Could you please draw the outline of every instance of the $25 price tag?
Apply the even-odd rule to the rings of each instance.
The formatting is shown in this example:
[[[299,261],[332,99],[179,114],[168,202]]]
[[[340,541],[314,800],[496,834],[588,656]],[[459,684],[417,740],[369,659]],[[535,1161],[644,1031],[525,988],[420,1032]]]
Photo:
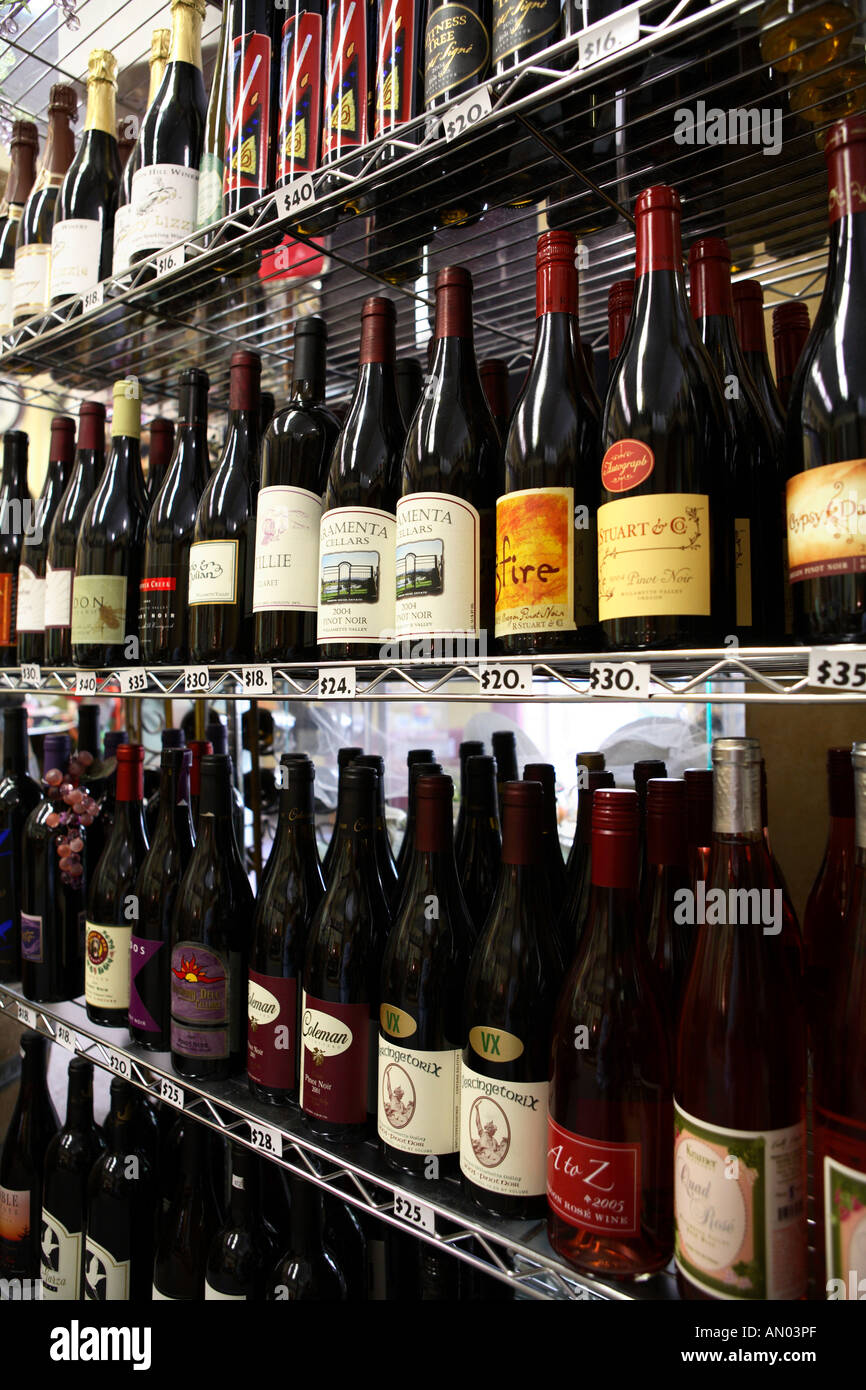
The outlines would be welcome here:
[[[494,697],[500,695],[532,695],[532,665],[515,666],[499,663],[489,663],[480,669],[479,684],[481,691]]]
[[[276,191],[277,208],[281,219],[290,219],[294,217],[305,207],[315,201],[315,191],[312,177],[308,175],[297,180]]]
[[[443,118],[446,142],[451,142],[490,113],[492,106],[489,90],[485,87],[478,89],[452,108]]]
[[[866,647],[847,646],[843,648],[835,647],[815,647],[810,650],[808,670],[808,684],[822,688],[839,689],[866,690]]]
[[[168,1078],[161,1078],[160,1085],[160,1095],[161,1099],[180,1109],[183,1109],[184,1103],[184,1091],[175,1082]]]
[[[319,700],[330,699],[354,699],[356,692],[356,669],[352,666],[330,668],[320,672],[318,688],[318,696]]]
[[[435,1213],[433,1209],[424,1203],[406,1197],[399,1193],[395,1193],[393,1210],[395,1215],[407,1224],[417,1229],[421,1229],[429,1233],[435,1233]]]
[[[260,1125],[250,1123],[250,1138],[252,1146],[266,1153],[278,1156],[282,1156],[282,1137],[280,1131],[273,1127],[264,1124]]]
[[[630,662],[591,662],[590,667],[589,689],[591,693],[633,699],[649,698],[650,670],[649,664]]]

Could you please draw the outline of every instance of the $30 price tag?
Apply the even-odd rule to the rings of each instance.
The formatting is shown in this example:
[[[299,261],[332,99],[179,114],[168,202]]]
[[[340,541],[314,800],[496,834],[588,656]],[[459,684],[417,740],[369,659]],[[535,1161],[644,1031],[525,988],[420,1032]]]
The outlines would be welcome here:
[[[175,1082],[168,1078],[161,1078],[160,1085],[160,1095],[161,1099],[178,1108],[183,1109],[184,1103],[184,1091]]]
[[[649,698],[650,668],[648,664],[629,662],[591,662],[590,667],[589,689],[591,693],[633,699]]]
[[[259,665],[257,666],[247,666],[242,668],[242,681],[244,692],[254,695],[273,694],[273,672],[269,666]]]
[[[330,668],[320,672],[318,690],[318,699],[354,699],[356,692],[356,669],[352,666]]]
[[[109,1069],[116,1075],[120,1076],[131,1081],[132,1075],[131,1060],[123,1054],[116,1052],[112,1049],[106,1048],[106,1057]]]
[[[312,176],[305,176],[276,191],[277,206],[280,218],[285,219],[290,219],[294,217],[305,207],[315,200],[315,191]]]
[[[209,670],[207,666],[185,666],[183,672],[184,694],[197,694],[206,693],[209,689]]]
[[[841,647],[815,647],[810,650],[808,670],[808,683],[822,688],[839,689],[866,690],[866,648],[851,646]]]
[[[532,695],[532,665],[512,666],[505,664],[490,663],[481,668],[479,679],[480,690],[492,696],[522,694],[520,695]]]
[[[492,106],[489,90],[485,87],[481,87],[454,107],[443,117],[446,142],[451,142],[490,113]]]
[[[256,1148],[266,1153],[278,1156],[282,1156],[282,1137],[280,1131],[273,1127],[264,1124],[260,1125],[250,1123],[250,1136],[251,1144]]]
[[[435,1233],[435,1213],[433,1209],[424,1203],[405,1197],[399,1193],[395,1193],[393,1210],[395,1215],[412,1227],[423,1230],[429,1233]]]
[[[25,685],[39,686],[41,682],[41,670],[39,665],[35,664],[21,664],[21,680]]]

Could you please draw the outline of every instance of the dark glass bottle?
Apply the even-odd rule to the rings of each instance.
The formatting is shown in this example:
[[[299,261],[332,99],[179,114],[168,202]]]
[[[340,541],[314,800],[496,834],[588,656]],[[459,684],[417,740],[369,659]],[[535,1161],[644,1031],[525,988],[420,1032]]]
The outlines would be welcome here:
[[[279,101],[275,124],[275,171],[277,185],[285,185],[306,174],[314,172],[319,166],[322,131],[322,102],[324,70],[323,0],[289,0],[281,21],[279,69],[280,73]]]
[[[466,766],[466,819],[464,833],[456,848],[458,870],[465,901],[476,931],[480,932],[484,926],[493,900],[500,875],[502,842],[496,781],[496,763],[494,757],[478,754],[469,757]]]
[[[22,705],[3,710],[3,773],[0,782],[0,981],[18,981],[21,970],[21,895],[25,824],[29,815],[43,800],[42,789],[28,774],[27,709]]]
[[[175,429],[173,422],[166,417],[158,416],[150,420],[148,429],[149,435],[145,489],[149,511],[164,481],[174,451]]]
[[[493,754],[496,761],[496,775],[500,822],[503,818],[503,789],[506,783],[519,779],[517,759],[516,736],[511,730],[501,730],[493,732],[491,739]]]
[[[111,834],[114,821],[116,801],[117,748],[130,742],[126,730],[108,729],[103,736],[103,760],[89,770],[89,784],[99,812],[88,830],[86,850],[88,881],[92,879]]]
[[[24,431],[12,430],[3,435],[3,463],[0,481],[0,667],[13,666],[17,663],[17,635],[16,628],[18,575],[24,528],[30,521],[24,509],[31,506],[27,484],[28,436]]]
[[[346,1281],[333,1253],[325,1244],[323,1196],[319,1187],[292,1174],[289,1179],[291,1194],[291,1229],[289,1250],[277,1263],[269,1282],[268,1299],[276,1301],[345,1301],[348,1297]]]
[[[337,794],[338,806],[343,773],[357,757],[362,755],[364,749],[354,746],[339,748],[337,756],[338,770],[338,785]],[[322,861],[322,870],[326,884],[329,878],[337,843],[337,827],[336,820],[330,839]]]
[[[774,446],[780,455],[784,444],[785,412],[770,367],[767,351],[762,284],[757,280],[743,280],[734,284],[732,288],[736,334],[745,360],[771,428]]]
[[[214,750],[209,740],[192,740],[189,745],[192,758],[190,769],[190,809],[194,834],[197,836],[200,798],[201,772],[201,762],[204,756],[212,754]]]
[[[490,65],[490,42],[493,6],[490,0],[473,0],[456,8],[446,0],[427,0],[424,46],[424,101],[427,112],[437,111],[469,92],[488,77]],[[464,168],[465,154],[458,153],[454,158],[440,157],[433,188],[437,225],[442,228],[466,224],[479,218],[487,206],[477,189],[478,165],[468,171]],[[453,38],[456,28],[460,39]]]
[[[542,856],[548,879],[548,889],[550,897],[554,923],[558,922],[566,890],[566,867],[559,840],[556,791],[556,772],[552,764],[530,763],[524,766],[523,780],[540,782],[543,791],[542,834]],[[560,948],[564,955],[566,943],[560,940]]]
[[[416,358],[399,358],[395,364],[395,382],[401,414],[405,429],[409,429],[423,391],[424,379],[421,364]]]
[[[16,622],[18,663],[44,664],[46,656],[45,610],[46,604],[46,565],[51,525],[58,510],[70,476],[75,451],[75,421],[66,415],[52,418],[48,464],[42,491],[36,504],[35,525],[24,532],[18,573]]]
[[[196,230],[202,229],[221,219],[224,214],[223,189],[225,165],[225,142],[229,76],[229,35],[232,12],[232,5],[223,5],[222,13],[206,113],[204,137],[199,172],[196,211]]]
[[[809,310],[805,301],[797,300],[777,305],[773,311],[773,336],[777,386],[782,403],[787,415],[794,375],[810,332]]]
[[[460,743],[458,752],[460,765],[459,798],[458,817],[455,829],[455,854],[459,863],[462,853],[462,846],[466,828],[467,818],[466,798],[467,794],[467,762],[470,757],[483,756],[485,751],[485,746],[482,741],[474,740],[467,740]]]
[[[589,771],[605,771],[605,755],[597,751],[576,753],[575,759],[577,792],[578,796],[575,832],[567,859],[567,874],[570,880],[574,872],[579,872],[577,865],[583,854],[583,842],[578,833],[581,820],[581,799],[580,794],[588,785],[587,778]],[[591,797],[587,809],[591,820]]]
[[[633,279],[615,281],[608,293],[609,361],[608,381],[612,380],[614,369],[624,342],[634,302],[635,284]]]
[[[575,838],[567,867],[566,892],[559,922],[558,935],[561,942],[565,959],[570,962],[580,941],[588,916],[592,878],[592,822],[594,793],[601,788],[614,788],[613,773],[589,767],[586,772],[586,785],[580,789]]]
[[[280,13],[266,0],[232,0],[229,36],[228,77],[224,150],[223,214],[238,215],[265,194],[274,183],[274,115],[272,104],[280,69],[274,58],[274,31]]]
[[[161,1149],[159,1120],[156,1107],[160,1102],[153,1100],[137,1088],[133,1088],[129,1124],[132,1148],[143,1153],[147,1160],[153,1173],[157,1175]],[[104,1136],[109,1147],[113,1146],[116,1115],[111,1109],[104,1122]]]
[[[837,974],[844,938],[844,927],[850,903],[855,862],[855,789],[851,750],[847,747],[834,747],[827,751],[829,828],[822,861],[807,901],[803,921],[807,1010],[813,1046],[829,1025],[827,1019],[828,993],[830,978]]]
[[[81,1299],[82,1246],[84,1235],[87,1180],[94,1163],[105,1150],[105,1140],[93,1117],[93,1063],[75,1055],[69,1062],[67,1104],[65,1124],[48,1144],[44,1162],[40,1242],[42,1293],[43,1301],[67,1301]]]
[[[75,154],[71,124],[77,119],[78,101],[74,88],[64,83],[51,86],[48,108],[48,133],[37,175],[25,205],[18,227],[15,250],[12,300],[13,320],[16,324],[45,311],[49,305],[52,230],[58,193]]]
[[[222,1227],[212,1239],[207,1259],[204,1300],[261,1301],[265,1298],[270,1274],[276,1254],[270,1233],[261,1216],[259,1174],[256,1155],[234,1143],[231,1148],[231,1182],[230,1211]]]
[[[46,1075],[46,1038],[29,1030],[21,1035],[20,1046],[22,1063],[19,1091],[0,1154],[0,1276],[6,1280],[35,1281],[39,1279],[42,1188],[45,1157],[49,1143],[59,1129],[59,1122],[47,1088]],[[25,1285],[21,1296],[38,1296]]]
[[[174,1171],[173,1193],[167,1210],[160,1213],[154,1263],[152,1295],[153,1301],[203,1300],[205,1291],[205,1274],[209,1250],[221,1222],[206,1164],[208,1129],[192,1116],[185,1116],[178,1122],[181,1132],[177,1152],[177,1165]]]
[[[667,778],[666,764],[661,759],[640,759],[633,764],[633,774],[634,788],[638,796],[639,818],[639,885],[643,883],[646,871],[646,790],[649,780]]]
[[[675,1022],[689,965],[694,938],[694,929],[680,923],[683,890],[690,890],[688,867],[686,784],[682,779],[651,779],[647,785],[645,816],[647,863],[642,886],[642,908],[648,951],[663,984],[668,1017]]]
[[[369,1246],[362,1220],[350,1204],[326,1193],[323,1197],[324,1223],[324,1246],[332,1255],[345,1280],[348,1301],[369,1301],[368,1270]]]
[[[84,1301],[149,1301],[153,1276],[154,1238],[154,1175],[150,1159],[136,1143],[133,1131],[134,1089],[130,1083],[115,1076],[110,1085],[111,1107],[106,1129],[109,1147],[96,1161],[88,1176],[83,1275]]]
[[[232,824],[241,860],[243,863],[245,847],[245,805],[243,797],[234,780],[235,768],[229,752],[227,725],[219,717],[206,723],[205,734],[212,747],[212,753],[228,756],[231,780],[232,804]]]
[[[512,68],[542,52],[560,40],[561,22],[562,0],[542,0],[541,4],[528,8],[518,0],[506,0],[493,6],[491,64],[497,76],[506,76]]]
[[[60,788],[69,780],[68,767],[72,749],[70,736],[48,734],[43,743],[43,774],[47,795],[30,813],[25,823],[22,842],[20,903],[21,925],[21,967],[22,989],[25,997],[40,1002],[55,1002],[75,997],[82,992],[85,879],[81,872],[72,878],[64,874],[57,850],[65,831],[60,818],[67,810]],[[55,771],[62,774],[59,781],[45,782],[45,774]]]
[[[85,401],[80,408],[77,446],[70,476],[50,528],[46,560],[45,617],[45,660],[53,667],[69,667],[72,660],[71,640],[72,594],[78,536],[84,514],[102,476],[105,460],[105,407],[101,402]]]
[[[115,215],[112,275],[117,276],[129,269],[132,250],[134,225],[132,199],[132,181],[135,171],[141,166],[143,125],[137,133],[135,142],[123,168],[118,197],[118,204]],[[171,34],[170,29],[160,28],[152,31],[149,58],[149,83],[146,114],[150,112],[160,88],[170,52]]]
[[[374,846],[376,862],[386,900],[391,901],[392,894],[397,891],[398,873],[387,829],[385,787],[385,765],[382,756],[361,754],[356,760],[358,765],[372,767],[377,775],[377,809]]]
[[[487,401],[501,442],[504,446],[507,436],[510,416],[509,397],[508,367],[505,361],[495,358],[486,358],[479,365],[479,374]]]
[[[19,225],[36,176],[36,157],[38,149],[38,133],[36,125],[29,121],[13,121],[10,147],[10,166],[3,200],[0,204],[0,334],[8,333],[12,329],[14,263]]]
[[[712,841],[713,807],[713,773],[710,769],[694,768],[685,770],[683,775],[686,786],[687,810],[687,833],[689,885],[696,892],[698,882],[707,879]]]
[[[391,898],[389,899],[392,915],[396,913],[401,904],[404,891],[414,857],[417,813],[416,792],[419,776],[443,772],[441,765],[435,761],[423,762],[413,760],[409,765],[408,803],[404,833],[397,859],[398,879]],[[409,757],[422,750],[411,750]]]
[[[326,15],[326,32],[322,128],[322,163],[327,165],[359,150],[371,139],[374,92],[373,48],[376,24],[376,4],[353,5],[350,0],[328,0]]]

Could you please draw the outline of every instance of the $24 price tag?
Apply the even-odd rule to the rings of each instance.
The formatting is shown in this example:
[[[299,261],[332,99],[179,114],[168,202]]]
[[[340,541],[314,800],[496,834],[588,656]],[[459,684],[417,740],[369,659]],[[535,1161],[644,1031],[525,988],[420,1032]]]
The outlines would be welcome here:
[[[86,672],[82,671],[77,674],[75,692],[77,696],[88,695],[95,695],[97,692],[97,677],[96,672]]]
[[[312,176],[305,176],[276,191],[277,208],[281,219],[290,219],[296,216],[304,207],[315,201],[315,191]]]
[[[242,681],[244,692],[255,696],[273,693],[273,672],[269,666],[258,665],[242,667]]]
[[[209,670],[207,666],[185,666],[183,672],[184,694],[199,694],[208,692],[210,681]]]
[[[278,1156],[282,1156],[282,1137],[280,1131],[273,1127],[264,1124],[260,1125],[250,1123],[250,1138],[252,1146],[266,1153]]]
[[[352,666],[330,668],[320,672],[318,688],[318,696],[319,700],[330,699],[354,699],[356,692],[356,669]]]
[[[161,1099],[180,1109],[183,1109],[184,1103],[184,1091],[175,1082],[168,1078],[161,1078],[160,1085],[160,1095]]]
[[[128,1080],[132,1079],[132,1071],[130,1058],[121,1053],[117,1052],[110,1048],[106,1048],[106,1058],[109,1069],[116,1075],[120,1076]]]
[[[650,668],[648,664],[629,662],[591,662],[590,667],[589,689],[591,693],[633,699],[649,698]]]
[[[417,1229],[421,1229],[429,1233],[435,1233],[435,1213],[433,1209],[424,1203],[406,1197],[399,1193],[395,1193],[393,1210],[395,1215],[407,1224]]]
[[[446,142],[450,142],[460,136],[490,113],[492,105],[489,91],[485,86],[473,92],[470,96],[454,106],[443,118]]]
[[[512,666],[505,664],[490,663],[481,668],[479,680],[480,689],[491,696],[520,694],[525,695],[532,695],[532,665],[520,666]]]
[[[810,650],[808,670],[808,683],[822,688],[862,690],[866,691],[866,648],[852,646],[843,648],[835,647],[815,647]]]
[[[579,65],[581,69],[593,64],[614,53],[637,42],[640,36],[640,14],[639,7],[629,10],[623,10],[612,17],[589,27],[579,35]]]

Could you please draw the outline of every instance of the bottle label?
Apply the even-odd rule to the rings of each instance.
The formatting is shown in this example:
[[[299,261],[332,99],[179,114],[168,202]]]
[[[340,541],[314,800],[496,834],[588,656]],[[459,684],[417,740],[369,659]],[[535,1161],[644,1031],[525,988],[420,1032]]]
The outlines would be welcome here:
[[[18,586],[16,624],[18,633],[42,633],[45,629],[45,613],[46,579],[36,575],[32,569],[25,564],[20,564],[18,574]]]
[[[270,135],[270,103],[271,41],[268,35],[258,32],[251,32],[234,38],[230,57],[229,88],[229,105],[225,130],[225,144],[226,158],[223,189],[226,195],[240,189],[249,189],[259,193],[266,189]]]
[[[68,1231],[61,1221],[43,1206],[40,1247],[41,1251],[41,1263],[42,1299],[75,1300],[79,1299],[82,1231]]]
[[[0,333],[6,333],[10,331],[13,325],[13,295],[14,273],[12,269],[0,269]]]
[[[53,628],[69,628],[71,623],[73,569],[59,568],[54,570],[48,562],[46,568],[45,615],[45,630]]]
[[[48,305],[48,296],[51,247],[44,244],[30,244],[17,248],[15,253],[13,291],[13,317],[42,314]]]
[[[437,7],[431,14],[426,26],[425,37],[425,104],[429,107],[433,100],[446,96],[454,98],[482,80],[487,71],[490,53],[490,42],[487,30],[476,11],[459,4],[445,4]]]
[[[139,630],[142,646],[146,649],[154,645],[158,647],[171,638],[177,618],[177,579],[172,576],[145,578],[139,584]]]
[[[378,16],[375,124],[374,136],[391,131],[413,118],[415,104],[415,89],[418,78],[414,67],[416,7],[410,0],[389,0],[379,5]]]
[[[786,497],[789,582],[793,583],[841,574],[866,572],[866,459],[855,459],[830,464],[797,474],[786,482]]]
[[[322,514],[322,498],[310,491],[290,486],[275,485],[262,488],[258,495],[253,592],[253,612],[286,610],[316,612],[320,530]]]
[[[736,518],[734,522],[735,536],[735,573],[736,621],[738,626],[752,626],[752,583],[750,533],[750,518]]]
[[[96,1008],[107,1009],[128,1010],[130,995],[130,966],[131,926],[97,925],[87,920],[86,925],[85,968],[85,1001]]]
[[[317,641],[382,642],[394,632],[394,620],[396,520],[390,513],[371,508],[345,507],[326,511],[321,519],[320,552],[320,572]]]
[[[654,470],[655,458],[652,450],[641,441],[623,438],[608,448],[603,458],[601,472],[602,486],[609,492],[622,493],[633,489],[648,479]]]
[[[16,1190],[0,1185],[0,1247],[5,1241],[13,1245],[21,1245],[30,1238],[30,1213],[31,1195],[29,1190]],[[0,1249],[0,1269],[6,1264],[18,1263],[15,1252]]]
[[[205,1300],[238,1301],[247,1301],[246,1295],[235,1295],[223,1293],[216,1290],[206,1279],[205,1284]]]
[[[560,0],[494,0],[492,28],[492,62],[494,66],[499,62],[522,48],[536,45],[541,38],[550,35],[550,44],[557,42],[561,7]]]
[[[94,287],[99,281],[100,261],[102,246],[102,222],[92,219],[76,218],[53,224],[51,247],[50,298],[84,293]]]
[[[548,1121],[547,1186],[548,1203],[553,1214],[575,1227],[604,1235],[637,1235],[640,1230],[641,1144],[625,1142],[603,1142],[577,1135],[558,1125],[550,1115]]]
[[[231,967],[222,955],[196,942],[180,942],[174,947],[171,957],[171,1050],[181,1055],[196,1058],[221,1059],[231,1055]]]
[[[125,642],[127,583],[127,576],[99,575],[75,575],[73,585],[71,629],[72,643],[96,643],[108,645],[121,645]]]
[[[133,174],[131,199],[133,215],[130,253],[140,250],[156,251],[173,244],[191,234],[195,226],[199,174],[198,169],[175,164],[156,164],[138,170]]]
[[[404,1049],[380,1033],[378,1045],[378,1133],[383,1142],[401,1151],[416,1155],[446,1155],[459,1150],[459,1084],[460,1050],[423,1051]],[[382,1024],[387,1028],[389,1017],[399,1012],[381,1005]]]
[[[296,1088],[297,1042],[297,978],[271,977],[250,970],[248,984],[248,1053],[247,1072],[253,1081],[264,1086],[291,1091]]]
[[[128,1016],[129,1025],[142,1031],[159,1033],[162,1027],[153,1017],[141,999],[136,983],[137,975],[161,949],[163,945],[162,941],[142,938],[132,934],[130,946],[130,994]]]
[[[546,1186],[546,1136],[549,1082],[523,1082],[499,1081],[475,1072],[463,1059],[461,1067],[460,1130],[460,1168],[464,1175],[477,1186],[500,1195],[527,1197],[545,1194]]]
[[[575,629],[575,561],[574,490],[570,488],[537,488],[517,491],[498,498],[496,510],[496,530],[495,633],[496,637]],[[581,623],[592,621],[589,611],[590,593],[581,593],[582,605]],[[593,575],[584,573],[584,586]]]
[[[480,576],[480,514],[470,503],[449,494],[428,492],[408,495],[396,503],[396,631],[398,639],[425,636],[478,635]]]
[[[364,145],[368,139],[367,96],[369,87],[367,69],[367,7],[349,0],[334,0],[329,9],[323,132],[323,154],[338,158],[349,150]]]
[[[7,647],[14,647],[16,643],[15,614],[16,606],[16,575],[12,573],[0,573],[0,648]]]
[[[192,605],[215,603],[234,604],[237,600],[237,580],[239,541],[235,539],[196,542],[190,547],[188,602]]]
[[[282,30],[280,80],[281,101],[278,123],[277,182],[285,184],[304,172],[312,172],[317,167],[321,112],[322,16],[303,9],[287,18]]]
[[[84,1266],[84,1301],[128,1301],[130,1297],[130,1260],[117,1260],[88,1234],[85,1243]]]
[[[608,502],[598,508],[598,575],[600,620],[665,615],[710,616],[710,578],[709,499],[705,494],[659,493]]]
[[[222,158],[214,152],[205,152],[202,156],[197,194],[196,225],[197,229],[208,226],[221,219],[224,214],[223,195],[223,186],[225,174],[225,167]]]
[[[115,214],[112,265],[112,275],[116,276],[129,269],[132,248],[133,208],[130,202],[117,207]]]
[[[838,1160],[825,1155],[823,1162],[823,1189],[827,1279],[842,1280],[846,1298],[862,1297],[862,1281],[866,1280],[866,1173],[842,1164]]]
[[[300,1105],[302,1110],[316,1118],[339,1124],[363,1124],[367,1117],[370,1059],[370,1004],[339,1004],[317,999],[302,992],[301,1031]]]
[[[21,951],[22,959],[34,964],[43,963],[43,943],[42,916],[30,914],[22,911],[20,915],[21,931]]]
[[[675,1260],[684,1278],[709,1295],[728,1299],[797,1300],[805,1295],[807,1278],[806,1173],[805,1124],[765,1132],[726,1130],[696,1119],[675,1104],[674,1183],[675,1231]]]

